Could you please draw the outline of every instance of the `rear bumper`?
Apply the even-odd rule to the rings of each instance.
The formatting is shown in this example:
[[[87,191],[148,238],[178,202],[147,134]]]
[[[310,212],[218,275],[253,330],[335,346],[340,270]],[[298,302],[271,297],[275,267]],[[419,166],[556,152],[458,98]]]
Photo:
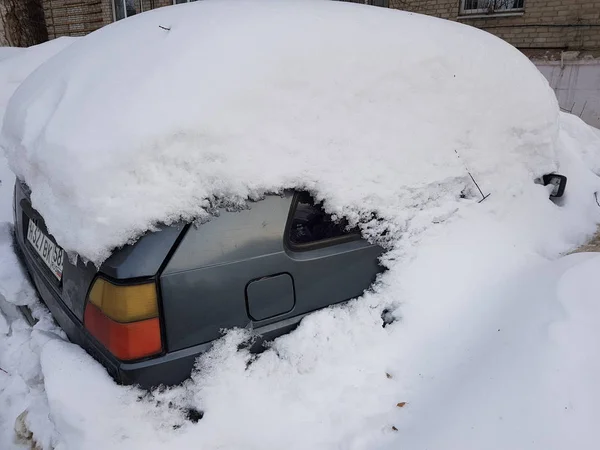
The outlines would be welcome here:
[[[21,263],[26,270],[42,301],[47,306],[56,322],[64,331],[71,342],[80,346],[105,367],[109,374],[118,382],[124,384],[134,384],[144,388],[149,388],[161,385],[172,385],[180,383],[190,376],[196,357],[210,348],[211,343],[204,344],[150,359],[131,363],[119,361],[109,353],[88,333],[80,319],[74,315],[64,303],[44,275],[37,262],[29,253],[17,232],[14,237],[14,249]]]

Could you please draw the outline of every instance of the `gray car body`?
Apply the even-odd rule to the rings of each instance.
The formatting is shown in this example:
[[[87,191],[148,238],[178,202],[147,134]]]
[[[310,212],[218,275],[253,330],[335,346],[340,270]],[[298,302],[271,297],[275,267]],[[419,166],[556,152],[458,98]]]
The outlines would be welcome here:
[[[43,219],[31,206],[27,187],[18,180],[15,186],[15,246],[40,296],[71,341],[80,345],[99,361],[118,382],[146,387],[177,384],[189,376],[196,358],[211,347],[213,341],[222,335],[223,330],[236,327],[252,329],[258,338],[253,349],[259,349],[262,343],[292,330],[306,314],[361,295],[371,284],[382,269],[378,262],[383,248],[371,244],[356,235],[349,235],[312,245],[293,246],[288,239],[290,219],[298,194],[290,191],[280,196],[271,195],[260,201],[249,203],[249,208],[239,211],[222,211],[210,221],[201,225],[177,224],[143,236],[137,243],[117,250],[99,269],[78,259],[64,260],[63,280],[59,283],[50,273],[25,238],[29,220],[33,220],[47,233]],[[119,361],[88,333],[83,324],[86,297],[93,280],[100,275],[116,283],[129,283],[153,279],[158,285],[163,352],[157,356],[138,361]]]

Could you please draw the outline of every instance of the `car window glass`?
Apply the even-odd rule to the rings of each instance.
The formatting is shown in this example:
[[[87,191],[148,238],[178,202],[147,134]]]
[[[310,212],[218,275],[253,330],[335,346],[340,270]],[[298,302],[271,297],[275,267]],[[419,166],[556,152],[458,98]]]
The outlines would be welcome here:
[[[320,204],[315,204],[311,196],[307,193],[302,193],[298,195],[289,230],[289,242],[293,245],[305,245],[325,241],[347,235],[358,235],[357,229],[347,230],[347,220],[333,221],[330,215],[325,213]]]

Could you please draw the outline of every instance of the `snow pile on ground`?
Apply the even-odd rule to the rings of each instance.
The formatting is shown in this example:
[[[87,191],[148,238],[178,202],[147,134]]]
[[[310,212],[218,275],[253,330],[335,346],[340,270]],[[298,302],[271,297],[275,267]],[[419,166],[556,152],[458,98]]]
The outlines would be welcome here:
[[[78,41],[28,78],[12,99],[2,138],[13,167],[32,186],[34,206],[43,213],[59,243],[99,263],[111,247],[137,235],[154,222],[181,215],[198,216],[219,197],[234,204],[267,191],[302,185],[325,198],[329,209],[363,221],[363,230],[373,236],[387,229],[387,271],[361,299],[307,316],[296,331],[275,341],[269,350],[255,357],[239,346],[252,336],[250,330],[232,330],[200,359],[192,378],[177,388],[149,393],[115,385],[100,366],[78,347],[68,343],[34,299],[9,250],[9,227],[0,232],[0,307],[0,448],[14,447],[14,423],[25,440],[29,431],[42,449],[332,449],[416,449],[597,448],[600,413],[600,368],[595,357],[600,303],[596,299],[600,257],[581,255],[550,261],[586,241],[600,222],[600,209],[593,195],[600,190],[600,134],[575,117],[561,114],[545,80],[524,57],[505,43],[472,28],[417,15],[332,2],[203,2],[155,11],[117,23]],[[569,178],[566,196],[554,204],[534,178],[555,169]],[[33,329],[20,318],[13,304],[30,303],[40,321]],[[488,197],[481,203],[464,167],[468,166]],[[206,412],[197,424],[184,419],[189,406]],[[397,321],[383,328],[381,314],[386,308]]]
[[[410,410],[397,415],[398,437],[380,448],[433,449],[589,449],[597,449],[600,432],[595,424],[600,417],[598,406],[600,392],[595,381],[600,374],[596,343],[598,339],[597,321],[600,316],[600,305],[596,293],[600,286],[597,275],[600,265],[599,254],[583,253],[568,256],[555,262],[542,263],[516,275],[509,284],[505,282],[492,285],[461,308],[458,316],[452,315],[448,319],[457,321],[435,337],[428,348],[419,347],[421,351],[438,350],[436,364],[440,370],[431,371],[431,362],[425,364],[418,354],[411,369],[430,379],[415,383],[415,389],[408,397]]]
[[[455,23],[410,13],[323,1],[210,1],[156,10],[104,28],[68,47],[25,81],[10,103],[1,142],[13,169],[33,190],[32,203],[44,216],[49,229],[61,246],[99,264],[113,248],[132,240],[158,222],[186,218],[205,218],[217,198],[239,207],[245,200],[288,187],[305,187],[326,200],[329,210],[365,222],[373,213],[404,233],[418,233],[428,222],[447,219],[459,205],[463,191],[471,201],[477,196],[464,167],[468,164],[485,190],[493,190],[495,195],[516,195],[536,176],[556,169],[553,147],[558,110],[556,100],[545,79],[519,51],[487,33]]]
[[[3,121],[4,114],[11,96],[24,79],[45,61],[72,43],[77,38],[68,38],[64,37],[42,44],[28,48],[0,47],[0,126]],[[14,181],[14,176],[7,165],[4,155],[0,153],[0,222],[12,220],[12,212],[9,208]]]

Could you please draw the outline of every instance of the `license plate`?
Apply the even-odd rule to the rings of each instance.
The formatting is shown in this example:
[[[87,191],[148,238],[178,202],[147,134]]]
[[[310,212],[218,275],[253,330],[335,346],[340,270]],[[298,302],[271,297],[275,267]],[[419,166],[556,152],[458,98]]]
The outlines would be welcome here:
[[[32,220],[29,220],[28,226],[27,239],[31,244],[46,265],[57,279],[60,281],[62,277],[63,267],[63,249],[57,245],[45,234],[41,230]]]

